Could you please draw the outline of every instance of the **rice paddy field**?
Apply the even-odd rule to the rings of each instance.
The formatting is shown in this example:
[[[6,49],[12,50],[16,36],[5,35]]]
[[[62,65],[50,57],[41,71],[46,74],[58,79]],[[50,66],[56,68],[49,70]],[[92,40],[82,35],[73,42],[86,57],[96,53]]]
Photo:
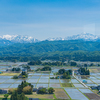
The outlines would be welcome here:
[[[100,85],[100,74],[97,70],[97,73],[96,70],[92,69],[91,68],[91,72],[90,76],[82,75],[84,76],[80,75],[76,75],[75,77],[77,78],[72,78],[71,80],[65,79],[50,79],[50,77],[56,76],[53,73],[57,72],[60,69],[55,67],[53,69],[52,67],[52,72],[50,73],[30,73],[29,72],[28,77],[27,79],[23,79],[30,83],[36,88],[41,87],[50,88],[48,87],[53,87],[55,90],[55,98],[58,99],[63,99],[68,100],[66,99],[77,100],[100,100],[100,96],[89,88],[89,87],[93,86],[97,86]],[[2,73],[4,74],[0,74],[0,88],[3,89],[17,88],[20,83],[24,80],[22,79],[13,79],[11,78],[15,75],[17,75],[20,73]],[[41,97],[39,94],[40,97],[38,98],[44,98],[47,97],[51,99],[54,99],[53,95],[45,95],[45,97],[42,95]],[[5,71],[8,66],[2,66],[4,65],[0,66],[0,71]],[[81,82],[85,81],[84,80],[88,82],[84,84],[88,87],[86,87],[82,84],[81,85],[80,80]],[[36,66],[33,66],[32,69],[36,69]],[[29,96],[27,97],[32,97],[34,96],[33,95],[31,95]],[[38,95],[36,95],[34,95],[35,97],[38,97]],[[77,80],[78,78],[80,81]]]

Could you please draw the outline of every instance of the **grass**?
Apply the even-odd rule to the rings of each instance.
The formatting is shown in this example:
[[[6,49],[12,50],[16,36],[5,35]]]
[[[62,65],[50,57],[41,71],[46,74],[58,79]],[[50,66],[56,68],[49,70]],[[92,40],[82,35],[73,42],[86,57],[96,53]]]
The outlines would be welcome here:
[[[40,94],[33,94],[31,95],[25,95],[26,97],[31,98],[40,98],[40,100],[53,100],[55,99],[53,95],[55,94],[42,94],[44,95]],[[2,93],[0,96],[0,100],[1,100],[5,97],[4,96]],[[10,100],[11,95],[10,94],[7,100]],[[47,98],[48,98],[49,99],[47,99]]]
[[[53,99],[39,99],[42,100],[55,100]]]
[[[0,100],[2,100],[4,98],[4,94],[0,94]],[[8,100],[10,100],[11,95],[9,95],[7,99]]]
[[[74,87],[72,83],[61,83],[61,86],[64,87]]]
[[[19,75],[21,73],[4,73],[0,74],[0,76],[7,76],[5,75],[10,76]]]
[[[53,95],[54,99],[56,99],[56,95],[54,93]]]
[[[36,98],[47,99],[48,98],[49,99],[53,99],[53,97],[54,99],[53,94],[34,94],[30,95],[24,95],[27,96],[29,98]]]
[[[0,100],[3,100],[3,98],[0,98]],[[7,100],[10,100],[10,98],[7,98]],[[6,100],[6,99],[5,98],[5,100]]]

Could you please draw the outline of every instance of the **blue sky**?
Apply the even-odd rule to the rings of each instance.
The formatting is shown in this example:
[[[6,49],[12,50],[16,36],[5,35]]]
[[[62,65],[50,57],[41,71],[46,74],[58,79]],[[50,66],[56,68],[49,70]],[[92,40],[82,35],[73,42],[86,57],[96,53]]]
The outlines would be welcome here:
[[[17,34],[20,35],[25,35],[32,36],[40,40],[43,40],[50,37],[62,37],[62,38],[73,35],[77,34],[81,34],[83,32],[94,33],[92,34],[99,35],[100,33],[100,0],[0,0],[0,35],[10,34],[11,35]]]

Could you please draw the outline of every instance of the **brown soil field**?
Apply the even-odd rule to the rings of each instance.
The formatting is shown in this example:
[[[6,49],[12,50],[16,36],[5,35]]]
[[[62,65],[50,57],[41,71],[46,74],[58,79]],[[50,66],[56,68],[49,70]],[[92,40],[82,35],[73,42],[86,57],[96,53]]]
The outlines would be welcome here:
[[[69,99],[68,95],[67,95],[63,89],[55,89],[55,95],[57,99]]]
[[[90,93],[83,93],[91,100],[100,100],[100,96],[96,95],[98,94]]]

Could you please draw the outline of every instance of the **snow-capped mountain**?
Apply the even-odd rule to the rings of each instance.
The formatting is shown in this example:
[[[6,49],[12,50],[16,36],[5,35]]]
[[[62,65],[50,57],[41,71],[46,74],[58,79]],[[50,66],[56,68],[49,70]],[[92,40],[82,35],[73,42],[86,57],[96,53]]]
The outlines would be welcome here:
[[[30,36],[26,36],[16,35],[2,35],[4,36],[0,36],[0,46],[9,45],[16,43],[34,43],[39,42],[39,40],[34,38]],[[100,41],[100,37],[97,36],[93,34],[87,33],[81,33],[81,34],[70,36],[63,38],[59,37],[55,38],[49,38],[45,40],[52,41],[54,41],[63,40],[61,41],[66,40],[79,40],[92,41]]]
[[[25,43],[30,42],[28,43],[38,42],[40,40],[34,39],[34,38],[30,36],[26,36],[16,35],[2,35],[4,36],[0,36],[0,40],[4,40],[2,41],[6,40],[17,43]]]
[[[60,37],[56,38],[49,38],[46,40],[50,41],[63,40],[79,40],[92,41],[100,39],[99,37],[93,34],[87,33],[81,33],[81,34],[70,36],[63,38]]]
[[[81,34],[70,36],[67,37],[63,40],[76,40],[80,39],[88,41],[95,40],[97,40],[99,37],[93,34],[87,33],[81,33]]]

